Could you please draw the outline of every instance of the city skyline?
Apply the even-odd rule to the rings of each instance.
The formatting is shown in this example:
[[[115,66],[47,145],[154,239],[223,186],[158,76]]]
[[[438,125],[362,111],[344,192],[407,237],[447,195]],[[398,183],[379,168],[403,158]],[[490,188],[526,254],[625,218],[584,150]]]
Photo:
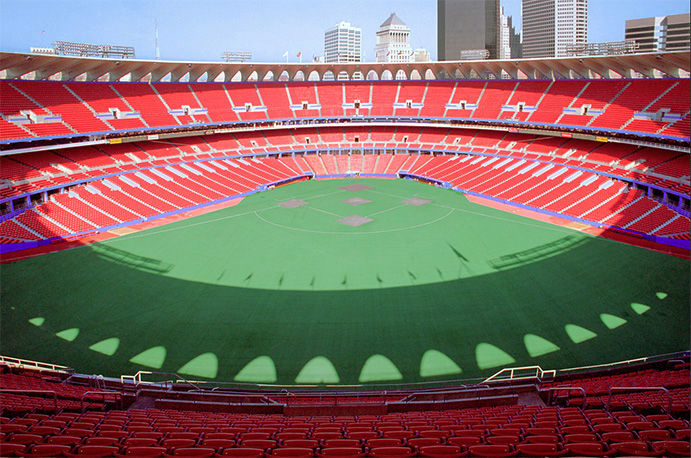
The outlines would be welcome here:
[[[154,59],[156,55],[154,22],[158,20],[160,54],[162,60],[203,61],[220,61],[223,51],[250,51],[254,62],[282,62],[287,51],[289,62],[298,62],[300,52],[303,62],[310,62],[313,56],[324,56],[323,36],[326,30],[343,20],[362,30],[362,61],[373,62],[375,57],[376,32],[381,24],[393,11],[410,29],[410,47],[428,49],[431,60],[437,60],[437,0],[351,0],[340,2],[321,0],[256,0],[252,2],[209,0],[202,1],[182,0],[116,0],[107,2],[80,0],[0,0],[0,50],[11,52],[29,52],[30,47],[52,47],[53,41],[71,41],[87,43],[133,46],[139,59]],[[589,0],[588,42],[619,41],[624,39],[625,20],[690,12],[687,0]],[[522,29],[520,0],[502,0],[501,5],[518,30]]]

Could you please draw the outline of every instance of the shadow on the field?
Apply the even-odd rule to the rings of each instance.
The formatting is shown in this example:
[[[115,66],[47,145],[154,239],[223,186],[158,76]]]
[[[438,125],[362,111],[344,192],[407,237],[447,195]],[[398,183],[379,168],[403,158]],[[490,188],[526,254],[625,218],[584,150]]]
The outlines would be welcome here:
[[[571,235],[562,238],[549,243],[534,247],[530,249],[510,254],[488,261],[488,264],[496,270],[507,269],[527,264],[564,253],[581,245],[587,243],[587,240],[581,236]]]
[[[170,271],[174,267],[172,264],[166,263],[160,260],[141,256],[114,247],[107,244],[95,244],[90,247],[98,257],[108,261],[141,271],[159,274],[164,274]]]

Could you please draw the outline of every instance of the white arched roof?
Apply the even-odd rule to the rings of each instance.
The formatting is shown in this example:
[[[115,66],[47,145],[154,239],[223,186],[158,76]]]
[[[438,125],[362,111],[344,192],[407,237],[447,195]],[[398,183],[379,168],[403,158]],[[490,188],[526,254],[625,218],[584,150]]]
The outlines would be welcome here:
[[[350,79],[373,72],[379,80],[387,70],[394,76],[401,71],[409,78],[414,74],[424,78],[447,79],[499,78],[506,76],[516,79],[570,79],[601,78],[608,79],[642,77],[652,78],[667,77],[689,77],[691,70],[689,51],[640,54],[633,55],[562,58],[396,63],[267,63],[185,62],[127,59],[107,59],[39,54],[31,54],[0,52],[0,79],[51,79],[68,81],[77,79],[89,81],[104,79],[111,81],[193,81],[249,81],[252,75],[262,81],[266,75],[286,75],[291,82],[300,71],[302,75],[318,75],[321,81],[328,71],[334,75],[345,74]]]

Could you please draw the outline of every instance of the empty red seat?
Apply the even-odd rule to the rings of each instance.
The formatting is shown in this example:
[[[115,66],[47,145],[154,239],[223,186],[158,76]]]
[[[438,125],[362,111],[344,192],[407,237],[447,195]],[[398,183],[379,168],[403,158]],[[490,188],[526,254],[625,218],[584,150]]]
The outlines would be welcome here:
[[[318,454],[318,456],[323,457],[340,457],[357,458],[366,456],[362,449],[358,447],[323,447]]]
[[[409,446],[414,447],[421,447],[425,446],[438,445],[442,442],[440,438],[417,437],[406,440],[406,444]]]
[[[343,437],[341,432],[331,431],[318,431],[312,433],[310,437],[314,439],[321,440],[341,438]],[[375,438],[379,434],[372,431],[372,435],[373,433]],[[353,433],[356,434],[366,434],[366,432],[362,432],[360,433]],[[349,437],[353,437],[351,434]]]
[[[468,453],[464,447],[451,445],[427,445],[419,448],[419,455],[424,457],[445,458],[458,458],[466,456]]]
[[[296,458],[309,458],[315,456],[315,452],[312,448],[300,447],[286,447],[282,448],[277,448],[272,450],[268,455],[269,456],[287,457]]]
[[[394,438],[385,438],[374,438],[366,440],[364,444],[365,446],[370,448],[381,447],[394,447],[398,446],[402,444],[402,440]]]
[[[409,439],[415,437],[416,435],[415,431],[399,430],[390,430],[382,432],[382,437],[387,438]]]
[[[487,443],[493,445],[498,444],[502,444],[515,445],[522,442],[522,438],[520,436],[504,435],[498,436],[487,436],[485,439]]]
[[[186,431],[173,431],[175,432],[171,432],[167,433],[166,438],[171,439],[187,439],[198,440],[200,436],[198,433]]]
[[[222,439],[212,438],[210,439],[203,439],[200,444],[203,447],[210,447],[216,449],[223,449],[235,446],[236,442],[232,439]]]
[[[399,447],[393,446],[395,447],[379,447],[373,448],[367,452],[367,456],[377,458],[404,458],[414,456],[415,453],[412,448],[399,446]]]
[[[96,436],[94,437],[88,437],[83,439],[83,444],[88,445],[116,445],[120,439],[113,437],[108,437]],[[64,437],[74,437],[72,436],[54,436],[55,438]],[[81,440],[81,438],[76,438]]]
[[[319,441],[315,439],[290,439],[279,442],[279,447],[292,447],[316,449],[319,445]]]
[[[517,455],[519,452],[508,445],[494,445],[484,444],[482,445],[474,445],[469,447],[469,451],[471,456],[486,457],[509,457]]]
[[[116,446],[88,445],[82,445],[77,447],[77,449],[70,453],[64,453],[64,455],[68,457],[91,458],[114,457],[116,456],[120,449]]]
[[[56,435],[46,438],[45,443],[49,444],[62,445],[67,445],[71,446],[80,443],[83,439],[79,437],[74,436],[62,435]],[[102,444],[105,445],[110,445],[108,444]]]
[[[613,455],[615,451],[608,448],[604,443],[592,441],[593,442],[576,442],[563,444],[565,449],[572,454],[576,455],[592,457]]]
[[[152,458],[161,457],[165,454],[167,450],[165,447],[155,446],[128,446],[123,449],[117,456],[122,456],[136,458]]]
[[[172,453],[170,452],[165,454],[164,456],[169,457],[169,456],[178,457],[187,457],[204,458],[211,457],[215,455],[215,449],[206,447],[181,447],[179,448],[172,449]]]
[[[241,447],[245,447],[267,449],[276,447],[277,441],[270,439],[249,439],[247,440],[243,440],[236,446]]]
[[[147,438],[152,439],[159,440],[163,437],[163,433],[158,432],[154,431],[134,431],[136,432],[132,432],[130,436],[133,438]]]
[[[27,431],[30,433],[44,436],[60,434],[61,428],[48,426],[37,425],[32,427]]]
[[[152,446],[156,444],[157,440],[153,438],[130,437],[123,440],[122,445],[128,447],[147,447]]]
[[[336,447],[340,448],[345,447],[360,447],[361,443],[360,439],[348,438],[337,438],[333,439],[326,439],[322,442],[323,446],[329,448]]]
[[[15,443],[0,442],[0,456],[18,456],[19,453],[23,453],[27,448],[25,444]]]
[[[622,455],[649,456],[655,456],[663,454],[662,450],[656,450],[650,447],[647,441],[629,441],[627,442],[619,442],[611,444],[610,448]]]
[[[679,456],[683,456],[687,457],[691,455],[690,445],[691,443],[687,441],[658,441],[652,443],[652,447],[656,450],[661,451],[664,455]]]
[[[372,431],[356,431],[352,432],[347,432],[347,438],[363,440],[363,441],[379,437],[379,433]],[[336,437],[322,438],[325,439],[331,439]],[[314,435],[311,437],[316,438]]]
[[[602,423],[600,424],[593,425],[593,430],[600,433],[603,433],[619,431],[625,431],[624,425],[617,423]]]
[[[39,444],[30,446],[27,452],[17,454],[21,456],[36,457],[53,457],[60,456],[66,453],[70,452],[71,448],[69,445],[57,444]]]
[[[566,455],[567,451],[559,444],[555,443],[525,443],[516,445],[516,449],[520,455],[550,457]]]
[[[41,435],[24,433],[15,433],[10,435],[7,442],[21,444],[37,444],[43,442],[43,438]]]
[[[225,448],[220,455],[223,456],[227,456],[239,458],[260,458],[265,456],[264,449],[259,448],[244,447],[246,448]]]
[[[646,440],[652,441],[669,440],[673,439],[672,434],[669,430],[663,429],[652,429],[650,430],[642,430],[637,432],[641,439]]]
[[[235,439],[236,435],[236,434],[232,433],[217,432],[213,433],[209,433],[203,436],[204,440],[211,439],[226,439],[231,440]]]
[[[439,430],[431,429],[427,429],[418,431],[418,436],[421,437],[442,438],[446,438],[452,435],[452,433],[448,431]],[[457,435],[457,431],[453,433]]]
[[[617,442],[626,442],[636,440],[637,438],[634,432],[630,431],[616,431],[614,432],[609,432],[601,434],[602,439],[610,443]]]
[[[275,438],[280,441],[283,440],[300,439],[304,439],[308,436],[306,432],[281,432],[276,434],[275,433]]]
[[[580,434],[572,434],[564,435],[564,442],[594,442],[599,442],[600,438],[595,434],[584,433]]]
[[[451,437],[447,439],[447,443],[451,445],[470,447],[470,446],[484,444],[484,439],[481,437],[461,437],[457,436],[455,437]]]

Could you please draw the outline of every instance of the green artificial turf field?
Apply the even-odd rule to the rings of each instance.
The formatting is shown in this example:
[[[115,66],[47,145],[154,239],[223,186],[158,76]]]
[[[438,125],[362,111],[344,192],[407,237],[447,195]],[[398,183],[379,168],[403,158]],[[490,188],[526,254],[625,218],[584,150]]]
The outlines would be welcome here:
[[[341,384],[415,382],[486,377],[507,366],[539,365],[544,369],[575,367],[685,350],[689,345],[689,265],[687,261],[470,203],[462,194],[407,180],[348,179],[302,182],[247,197],[237,206],[99,243],[2,265],[2,351],[4,355],[68,365],[80,372],[117,376],[147,370],[174,372],[191,379],[286,384],[336,383]],[[372,220],[354,220],[338,221],[355,215]],[[366,186],[360,190],[340,189],[352,185]]]

